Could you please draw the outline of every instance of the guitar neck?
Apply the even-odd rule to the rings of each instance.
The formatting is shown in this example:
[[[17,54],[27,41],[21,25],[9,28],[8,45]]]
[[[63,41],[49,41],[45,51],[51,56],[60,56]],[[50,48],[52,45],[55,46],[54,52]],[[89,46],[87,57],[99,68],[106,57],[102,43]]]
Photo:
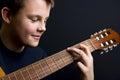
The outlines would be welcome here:
[[[73,58],[70,53],[69,53],[65,50],[63,50],[50,56],[46,58],[36,62],[32,64],[25,67],[23,67],[23,68],[9,74],[2,78],[0,78],[0,80],[32,80],[41,79],[53,73],[66,66],[70,64],[74,61]],[[81,43],[87,45],[89,48],[91,52],[95,50],[93,46],[92,45],[91,41],[89,39],[87,40],[86,40],[82,42]],[[73,46],[76,46],[80,44],[80,43],[75,45]]]

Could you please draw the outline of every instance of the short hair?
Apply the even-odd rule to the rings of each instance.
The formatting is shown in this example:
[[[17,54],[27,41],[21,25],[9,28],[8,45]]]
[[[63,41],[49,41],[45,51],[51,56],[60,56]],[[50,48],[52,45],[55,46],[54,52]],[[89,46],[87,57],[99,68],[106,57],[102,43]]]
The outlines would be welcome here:
[[[3,7],[8,7],[11,11],[13,15],[17,14],[18,11],[23,7],[24,7],[24,1],[26,0],[0,0],[0,19],[2,19],[1,15],[1,11]],[[54,0],[45,0],[48,5],[51,5],[51,8],[54,7]]]

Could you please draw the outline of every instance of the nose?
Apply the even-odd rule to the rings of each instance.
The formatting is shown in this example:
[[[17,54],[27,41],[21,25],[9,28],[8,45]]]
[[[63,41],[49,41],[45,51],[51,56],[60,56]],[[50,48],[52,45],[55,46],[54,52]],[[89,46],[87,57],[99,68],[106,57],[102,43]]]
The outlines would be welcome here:
[[[43,23],[39,24],[38,30],[39,32],[43,32],[46,31],[46,25],[43,21]]]

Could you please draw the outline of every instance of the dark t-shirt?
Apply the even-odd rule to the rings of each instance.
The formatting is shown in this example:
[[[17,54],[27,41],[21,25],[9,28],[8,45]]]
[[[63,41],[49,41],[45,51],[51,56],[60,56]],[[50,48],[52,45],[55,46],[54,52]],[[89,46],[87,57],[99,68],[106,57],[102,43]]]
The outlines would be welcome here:
[[[8,74],[17,70],[23,67],[33,63],[34,62],[35,62],[46,57],[47,57],[47,53],[42,49],[38,46],[39,47],[32,48],[34,47],[26,47],[23,52],[19,53],[14,53],[16,52],[11,51],[5,47],[1,41],[0,39],[0,66],[6,74]],[[48,78],[45,78],[45,80],[50,80],[50,77],[46,77]]]

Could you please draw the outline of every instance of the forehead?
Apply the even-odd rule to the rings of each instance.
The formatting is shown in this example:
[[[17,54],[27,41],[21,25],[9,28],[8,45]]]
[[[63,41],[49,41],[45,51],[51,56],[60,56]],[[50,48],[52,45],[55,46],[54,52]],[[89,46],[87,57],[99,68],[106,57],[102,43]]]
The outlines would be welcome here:
[[[37,6],[38,4],[39,6],[42,5],[40,6],[44,5],[48,7],[49,6],[51,6],[47,4],[46,0],[24,0],[24,8],[26,6],[30,6],[28,7],[35,5]]]
[[[51,6],[47,4],[46,0],[25,0],[24,2],[24,6],[20,11],[33,14],[35,13],[36,14],[40,14],[49,15],[49,14],[51,7]]]

